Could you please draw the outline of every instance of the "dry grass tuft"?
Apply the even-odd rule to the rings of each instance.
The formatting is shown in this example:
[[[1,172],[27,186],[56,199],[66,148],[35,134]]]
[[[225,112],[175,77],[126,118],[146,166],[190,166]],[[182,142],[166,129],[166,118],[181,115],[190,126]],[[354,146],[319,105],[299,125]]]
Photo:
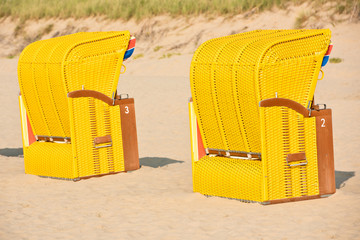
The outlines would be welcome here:
[[[296,19],[294,24],[294,28],[296,29],[300,29],[304,27],[311,16],[311,13],[306,11],[306,12],[304,11],[299,14],[299,15]]]
[[[140,53],[141,54],[137,54],[133,56],[133,59],[136,59],[144,57],[144,54]]]
[[[127,20],[132,18],[139,19],[165,14],[173,16],[184,16],[206,14],[210,17],[216,15],[232,15],[247,12],[259,12],[270,9],[275,6],[285,8],[290,3],[301,4],[305,0],[214,0],[210,1],[202,0],[197,1],[189,0],[94,0],[64,0],[60,1],[56,0],[0,0],[0,18],[8,16],[25,20],[30,19],[37,19],[54,17],[59,18],[67,18],[71,17],[78,18],[93,16],[105,16],[110,19],[123,19]],[[346,13],[358,16],[358,8],[360,0],[329,0],[335,2],[339,13]],[[328,1],[322,0],[315,0],[311,2],[322,5]]]
[[[152,50],[155,52],[159,51],[162,47],[163,49],[163,46],[157,46]]]
[[[343,62],[343,59],[339,58],[330,58],[329,61],[331,63],[339,63]]]

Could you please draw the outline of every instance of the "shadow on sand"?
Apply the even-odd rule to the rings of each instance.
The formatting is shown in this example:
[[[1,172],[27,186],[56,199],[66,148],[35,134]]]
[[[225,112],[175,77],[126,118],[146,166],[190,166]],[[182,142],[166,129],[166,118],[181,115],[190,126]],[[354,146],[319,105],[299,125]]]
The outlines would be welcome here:
[[[183,161],[175,160],[167,158],[151,157],[147,157],[143,158],[140,158],[140,165],[154,168],[163,167],[170,164],[181,163],[183,163]],[[355,172],[353,171],[345,172],[347,171],[337,171],[336,169],[335,173],[336,189],[339,189],[345,186],[345,182],[349,179],[355,176]],[[0,149],[0,154],[1,156],[12,157],[23,157],[23,149],[21,148],[3,148],[5,149]]]
[[[154,168],[163,167],[170,164],[181,163],[183,163],[183,161],[175,160],[167,158],[151,157],[147,157],[143,158],[140,158],[140,165],[142,166],[146,166]]]
[[[0,155],[8,157],[23,157],[23,148],[3,148],[5,149],[0,149]]]
[[[349,179],[355,176],[355,172],[351,171],[350,172],[342,171],[335,171],[335,175],[336,189],[339,189],[345,186],[345,182]]]
[[[143,158],[140,158],[140,165],[154,168],[163,167],[170,164],[179,163],[183,163],[183,161],[175,160],[167,158],[155,157],[147,157]],[[1,156],[12,157],[23,157],[23,148],[3,148],[5,149],[0,149],[0,154]]]

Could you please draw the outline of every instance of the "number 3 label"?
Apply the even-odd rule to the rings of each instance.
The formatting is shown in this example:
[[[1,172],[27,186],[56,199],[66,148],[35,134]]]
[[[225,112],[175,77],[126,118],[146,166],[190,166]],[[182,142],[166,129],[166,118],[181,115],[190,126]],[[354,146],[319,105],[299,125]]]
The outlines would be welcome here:
[[[125,106],[125,114],[129,114],[129,107],[127,106]]]
[[[322,118],[321,119],[322,124],[321,127],[325,127],[325,120],[326,119]]]

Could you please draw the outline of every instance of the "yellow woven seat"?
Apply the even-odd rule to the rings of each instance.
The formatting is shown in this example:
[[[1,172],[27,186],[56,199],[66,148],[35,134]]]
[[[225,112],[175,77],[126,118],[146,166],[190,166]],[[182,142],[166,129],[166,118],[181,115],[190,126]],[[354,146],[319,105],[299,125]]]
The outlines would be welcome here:
[[[26,156],[25,167],[25,173],[32,174],[41,176],[52,177],[60,177],[66,179],[73,179],[73,164],[72,149],[71,144],[56,144],[49,142],[35,142],[29,147],[25,148],[24,155]]]
[[[213,157],[205,156],[198,161],[194,163],[194,191],[207,195],[213,195],[230,198],[249,199],[260,202],[261,200],[261,182],[262,178],[261,165],[260,161],[247,160],[222,157]]]
[[[44,176],[77,180],[86,177],[125,171],[135,169],[126,169],[124,159],[123,139],[127,136],[122,136],[122,120],[126,113],[126,121],[129,117],[129,106],[134,103],[131,99],[121,100],[117,99],[116,90],[124,56],[129,44],[130,35],[128,31],[109,32],[79,33],[35,42],[26,47],[21,54],[18,65],[18,72],[19,84],[21,92],[20,103],[22,118],[25,167],[26,173]],[[35,135],[37,142],[31,144],[27,139],[26,121]],[[123,102],[127,104],[127,113],[121,112]],[[136,141],[135,152],[131,154],[134,159],[138,153]],[[136,128],[130,124],[128,128],[135,128],[136,136]]]
[[[292,108],[296,105],[299,111],[310,108],[313,104],[314,93],[323,58],[330,43],[330,30],[259,30],[210,40],[202,44],[194,54],[191,65],[190,80],[193,101],[190,105],[192,139],[194,191],[205,194],[266,203],[280,200],[320,196],[318,176],[318,157],[316,115],[304,116]],[[218,158],[201,158],[196,140],[201,137],[206,154],[216,154],[222,161],[214,160]],[[235,153],[244,155],[242,160],[226,162],[225,158],[232,158]],[[260,107],[264,100],[273,99],[271,104]],[[243,166],[237,161],[249,161],[253,164]],[[221,165],[222,172],[214,175],[214,171]],[[297,162],[292,167],[291,161]],[[280,105],[284,102],[290,106]],[[197,136],[196,121],[199,132]],[[243,160],[247,157],[253,160]],[[250,184],[248,179],[254,179]]]

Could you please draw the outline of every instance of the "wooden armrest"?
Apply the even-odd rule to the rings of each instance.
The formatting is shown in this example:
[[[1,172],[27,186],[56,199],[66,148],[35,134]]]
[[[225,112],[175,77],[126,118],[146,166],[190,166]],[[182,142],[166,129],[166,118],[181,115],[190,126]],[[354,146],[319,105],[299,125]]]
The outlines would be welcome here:
[[[134,99],[132,98],[117,100],[119,99],[112,99],[104,94],[100,92],[92,90],[76,90],[78,91],[73,91],[68,93],[68,97],[71,98],[75,98],[90,97],[95,98],[102,101],[106,103],[110,106],[120,105],[120,103],[128,103],[126,104],[134,103]]]
[[[292,109],[297,112],[301,114],[305,117],[309,117],[311,116],[311,112],[309,112],[309,110],[297,102],[294,101],[289,99],[281,98],[269,98],[271,99],[267,99],[260,101],[259,106],[262,107],[263,107],[284,106]]]

